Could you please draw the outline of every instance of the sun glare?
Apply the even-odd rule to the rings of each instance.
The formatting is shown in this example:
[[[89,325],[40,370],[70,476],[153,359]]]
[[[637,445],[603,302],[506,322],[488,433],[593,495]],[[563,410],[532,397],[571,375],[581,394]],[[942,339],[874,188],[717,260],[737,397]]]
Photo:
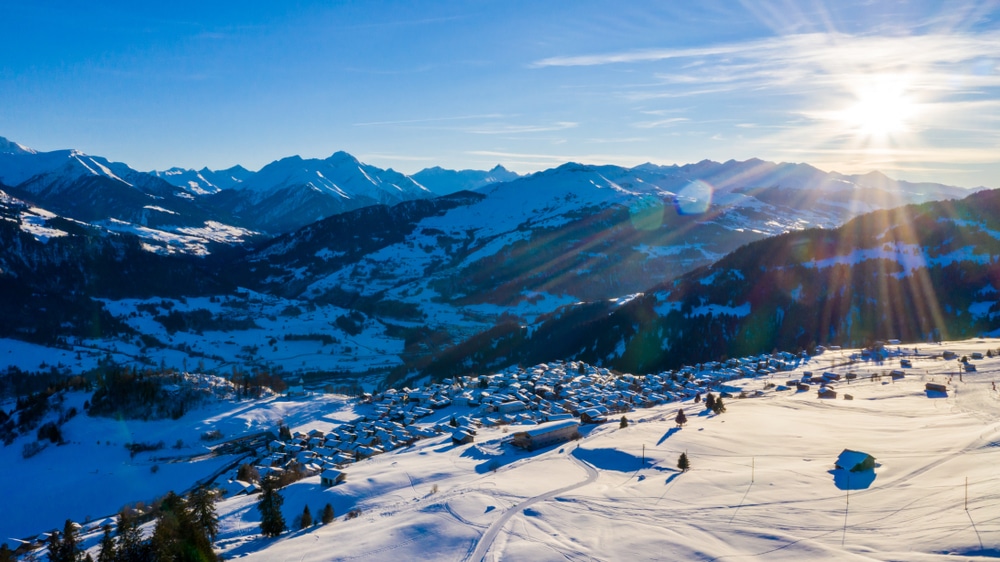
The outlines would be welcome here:
[[[906,81],[899,77],[888,76],[862,78],[854,88],[855,102],[840,113],[840,118],[851,131],[860,137],[879,139],[883,139],[907,133],[915,113],[916,106],[906,87]]]

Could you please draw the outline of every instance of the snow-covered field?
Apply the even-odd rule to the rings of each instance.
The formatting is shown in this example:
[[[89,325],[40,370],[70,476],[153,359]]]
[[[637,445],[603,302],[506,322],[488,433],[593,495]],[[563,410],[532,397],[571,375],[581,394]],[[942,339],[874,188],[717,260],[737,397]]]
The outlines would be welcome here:
[[[1000,377],[1000,358],[977,361],[979,372],[957,377],[956,362],[917,358],[903,379],[862,380],[838,385],[841,399],[818,399],[815,392],[767,391],[762,397],[727,401],[727,413],[707,416],[702,405],[686,403],[635,411],[624,430],[615,422],[588,427],[582,440],[528,454],[501,444],[503,429],[481,429],[474,444],[456,446],[441,438],[352,466],[346,483],[322,490],[316,477],[286,488],[285,514],[289,522],[308,503],[313,513],[330,501],[339,516],[354,507],[363,510],[359,518],[265,540],[252,534],[258,518],[253,497],[227,500],[220,506],[226,522],[219,544],[226,556],[256,560],[501,560],[777,560],[932,560],[958,554],[964,559],[1000,557],[1000,396],[991,384]],[[864,451],[877,458],[874,481],[849,482],[846,473],[834,474],[834,460],[846,448]],[[999,346],[992,340],[922,348],[922,354],[949,348],[961,354]],[[923,388],[927,381],[945,382],[955,374],[947,397],[930,397]],[[833,372],[880,373],[899,367],[888,364],[833,368]],[[810,368],[818,372],[845,355],[836,352],[814,359]],[[675,469],[680,452],[687,452],[693,468],[684,474]],[[690,421],[678,431],[673,420],[678,406],[686,409]],[[743,380],[748,391],[763,389],[766,380]],[[781,373],[779,383],[799,373]]]
[[[1000,555],[1000,395],[992,384],[1000,377],[1000,357],[975,360],[978,372],[958,374],[959,363],[932,357],[947,349],[963,355],[1000,348],[1000,339],[923,346],[902,380],[868,378],[900,368],[898,360],[847,365],[848,351],[826,352],[794,371],[729,383],[761,396],[726,400],[727,412],[715,416],[691,400],[628,413],[629,427],[620,428],[617,417],[605,424],[582,426],[583,439],[526,453],[503,442],[517,427],[479,428],[473,444],[454,445],[446,434],[348,466],[346,483],[323,489],[316,475],[283,488],[285,520],[290,524],[307,504],[315,518],[328,502],[338,515],[332,524],[290,531],[273,540],[260,537],[256,495],[228,497],[217,505],[223,524],[217,545],[225,558],[255,560],[816,560],[926,560],[995,558]],[[65,518],[106,515],[132,497],[79,511],[65,497],[100,485],[112,497],[119,485],[97,477],[129,465],[119,434],[127,429],[140,438],[194,441],[205,428],[219,427],[227,436],[253,432],[284,418],[294,430],[328,429],[360,412],[338,398],[314,397],[299,400],[279,399],[237,403],[189,413],[179,423],[119,424],[75,418],[64,427],[75,445],[52,448],[25,462],[16,444],[0,451],[5,476],[2,493],[19,507],[0,516],[4,537],[58,527]],[[858,373],[856,381],[836,383],[838,399],[819,399],[815,393],[764,387],[800,378],[803,370]],[[155,475],[146,467],[124,475],[123,481],[145,481],[146,497],[184,484],[216,467],[170,469],[163,463]],[[859,450],[876,457],[875,474],[834,471],[834,462],[843,449]],[[437,411],[432,421],[444,421],[468,408],[452,407]],[[925,392],[926,382],[948,383],[947,396]],[[679,430],[673,420],[679,406],[687,412],[689,422]],[[682,451],[690,458],[691,470],[682,474],[676,467]],[[45,509],[23,521],[21,512],[41,503]],[[358,508],[360,516],[346,521],[346,512]],[[103,445],[107,434],[119,447]]]

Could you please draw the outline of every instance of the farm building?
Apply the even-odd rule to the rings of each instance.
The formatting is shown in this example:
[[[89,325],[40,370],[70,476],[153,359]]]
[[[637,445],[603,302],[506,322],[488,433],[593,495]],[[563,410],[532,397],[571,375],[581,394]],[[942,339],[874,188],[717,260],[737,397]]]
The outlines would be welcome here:
[[[934,392],[947,393],[947,389],[946,385],[939,383],[927,382],[925,386],[926,391]]]
[[[579,422],[574,419],[568,419],[542,424],[531,429],[517,432],[513,434],[511,443],[516,446],[530,450],[570,440],[578,435]]]
[[[859,472],[875,468],[875,459],[867,453],[845,449],[838,457],[835,464],[835,468],[840,469],[845,469],[851,472]]]
[[[346,473],[333,469],[326,469],[321,474],[321,485],[324,487],[330,487],[343,482],[346,478]]]

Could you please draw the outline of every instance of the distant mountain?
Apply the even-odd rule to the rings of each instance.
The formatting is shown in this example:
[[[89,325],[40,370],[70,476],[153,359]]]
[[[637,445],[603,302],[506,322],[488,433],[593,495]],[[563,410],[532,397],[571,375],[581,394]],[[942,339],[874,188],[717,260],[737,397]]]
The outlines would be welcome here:
[[[299,309],[315,316],[314,336],[332,326],[346,334],[363,329],[384,343],[369,352],[379,366],[403,363],[402,372],[440,375],[450,369],[488,369],[516,362],[574,358],[641,372],[703,357],[830,341],[852,325],[851,342],[872,334],[867,313],[817,328],[829,311],[799,303],[806,320],[794,329],[767,323],[777,313],[767,295],[784,288],[815,300],[837,293],[875,299],[869,287],[844,284],[873,272],[863,269],[821,268],[847,277],[823,280],[803,261],[819,250],[875,247],[847,234],[860,225],[870,238],[912,223],[930,237],[950,223],[958,237],[991,242],[981,234],[1000,230],[981,215],[992,201],[984,194],[980,211],[965,202],[925,203],[966,197],[970,191],[938,184],[900,182],[877,173],[854,176],[824,172],[806,164],[771,163],[759,160],[625,167],[571,163],[522,177],[499,167],[487,172],[428,169],[412,177],[364,164],[343,151],[324,159],[284,158],[252,173],[241,167],[216,172],[174,169],[150,174],[74,150],[37,152],[2,138],[0,145],[0,218],[7,229],[0,254],[0,284],[8,288],[9,333],[49,339],[85,332],[82,319],[110,314],[141,332],[136,302],[103,303],[94,299],[150,298],[196,294],[233,302],[267,303],[268,316]],[[896,337],[957,336],[990,324],[965,320],[983,311],[950,297],[941,325],[918,331],[897,330]],[[272,360],[278,335],[246,343],[256,362]],[[74,320],[33,322],[31,308],[76,310]],[[747,265],[734,273],[712,276],[700,272],[736,260]],[[221,331],[224,325],[193,321],[170,330]],[[939,250],[925,243],[907,246],[910,255],[933,256]],[[882,224],[854,218],[871,211],[904,208],[879,215]],[[436,198],[425,182],[439,190],[473,187]],[[732,295],[712,289],[728,277],[732,282]],[[760,251],[781,264],[753,261]],[[945,318],[955,310],[970,310],[953,322]],[[919,310],[913,302],[890,302],[907,310]],[[702,310],[714,313],[717,320],[701,321]],[[238,326],[253,325],[253,318],[241,317]],[[936,283],[937,270],[928,268],[927,278]],[[17,303],[32,294],[28,309]],[[781,243],[761,242],[779,234]]]
[[[413,179],[437,195],[445,195],[465,190],[474,191],[492,184],[511,181],[520,177],[517,173],[508,170],[499,164],[489,171],[471,170],[450,170],[439,167],[426,168],[413,175]]]
[[[208,198],[209,203],[241,219],[244,224],[256,229],[277,233],[293,230],[332,215],[376,204],[393,204],[408,200],[433,197],[432,193],[406,175],[364,164],[345,152],[338,152],[326,159],[303,159],[297,155],[272,162],[233,188],[216,193]]]
[[[33,218],[25,224],[43,223],[50,218],[58,218],[64,225],[74,220],[96,226],[98,230],[131,232],[146,240],[146,248],[155,252],[206,254],[212,245],[237,243],[253,236],[254,232],[241,228],[224,212],[205,205],[201,199],[151,174],[137,171],[124,164],[72,150],[38,152],[0,138],[0,190],[24,203],[27,208],[37,207],[40,211],[29,213]]]
[[[528,334],[518,325],[502,324],[472,339],[477,345],[461,344],[440,353],[424,373],[447,377],[457,368],[476,371],[489,365],[564,359],[585,360],[630,372],[651,372],[718,358],[753,354],[777,349],[812,350],[818,343],[857,347],[894,338],[916,343],[970,337],[1000,329],[1000,190],[978,192],[958,201],[933,202],[873,212],[856,218],[835,229],[812,229],[789,233],[748,244],[720,260],[627,299],[570,305],[543,316]]]
[[[150,173],[166,181],[172,185],[182,188],[195,195],[204,195],[235,187],[253,175],[252,172],[238,165],[224,170],[215,171],[204,168],[200,170],[186,169],[174,167],[164,171],[154,171]]]

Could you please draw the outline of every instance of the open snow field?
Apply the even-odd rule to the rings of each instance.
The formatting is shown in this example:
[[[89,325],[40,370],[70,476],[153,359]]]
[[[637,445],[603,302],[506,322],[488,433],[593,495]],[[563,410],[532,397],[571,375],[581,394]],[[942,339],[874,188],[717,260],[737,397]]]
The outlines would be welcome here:
[[[82,413],[66,422],[61,429],[66,445],[50,445],[32,458],[22,458],[23,444],[35,441],[35,432],[19,437],[10,446],[0,447],[0,464],[4,478],[0,479],[0,494],[7,509],[0,510],[0,541],[18,539],[57,528],[68,518],[81,523],[92,521],[85,529],[98,528],[104,517],[113,515],[125,505],[154,500],[172,490],[181,493],[243,459],[242,455],[209,455],[211,449],[228,440],[265,431],[276,432],[279,420],[294,426],[308,421],[315,427],[331,427],[358,416],[342,396],[318,395],[307,399],[295,400],[279,397],[234,402],[220,401],[190,412],[177,420],[140,421],[90,417]],[[165,448],[131,457],[124,444],[133,442],[154,443],[164,441]],[[80,413],[90,393],[70,392],[63,408],[75,407]],[[201,436],[212,429],[222,432],[222,439],[203,441]],[[218,480],[224,482],[234,467]]]
[[[585,426],[582,440],[530,453],[502,444],[504,429],[480,429],[474,444],[454,446],[446,436],[420,442],[416,446],[349,466],[347,482],[324,490],[315,476],[285,488],[284,514],[289,524],[307,503],[314,515],[329,501],[339,517],[332,525],[290,532],[274,540],[259,538],[255,497],[233,498],[219,504],[224,527],[218,544],[227,558],[255,560],[818,560],[897,560],[974,559],[1000,556],[1000,415],[1000,397],[991,384],[1000,377],[1000,358],[976,361],[980,371],[958,378],[955,361],[917,358],[903,379],[838,383],[839,399],[818,399],[815,392],[768,391],[760,398],[727,400],[727,413],[716,416],[689,402],[633,412],[625,430],[615,420],[600,426]],[[835,483],[834,461],[845,447],[866,452],[877,458],[874,481],[846,482],[842,470]],[[899,364],[835,366],[847,353],[829,353],[810,361],[813,372],[887,373]],[[924,354],[950,349],[962,354],[998,348],[999,341],[921,347]],[[954,373],[947,397],[930,397],[924,390],[925,381],[945,382]],[[687,451],[693,468],[685,474],[675,469],[679,453]],[[679,405],[688,413],[689,423],[679,431],[672,420]],[[766,380],[742,380],[746,390],[763,389]],[[797,377],[801,371],[776,374],[774,383]],[[345,521],[343,515],[356,507],[362,516]]]
[[[333,524],[289,531],[274,540],[260,537],[256,495],[227,497],[217,505],[222,529],[216,545],[227,559],[270,560],[890,560],[985,559],[1000,556],[1000,400],[992,382],[1000,382],[1000,358],[975,360],[979,371],[958,376],[958,361],[931,357],[949,348],[960,356],[1000,348],[1000,339],[923,346],[902,380],[887,376],[900,362],[846,364],[849,351],[826,352],[794,371],[730,383],[760,397],[726,400],[727,412],[716,416],[690,401],[630,412],[628,428],[620,429],[617,416],[606,424],[582,426],[583,439],[528,453],[503,442],[516,427],[479,428],[474,444],[454,445],[446,434],[348,466],[346,483],[322,488],[317,475],[283,488],[285,518],[290,526],[307,504],[316,519],[326,503],[335,507]],[[77,521],[109,515],[128,502],[151,499],[171,489],[180,490],[240,459],[230,455],[194,462],[153,461],[154,456],[199,456],[208,450],[198,436],[215,427],[229,438],[275,428],[281,418],[294,430],[329,429],[365,411],[335,396],[317,395],[294,400],[279,398],[218,404],[189,413],[176,422],[121,422],[77,416],[62,428],[71,445],[48,448],[30,459],[21,459],[21,439],[0,451],[6,509],[0,517],[2,537],[21,537],[60,526],[68,516]],[[857,381],[836,383],[838,399],[817,399],[815,384],[810,391],[764,389],[766,384],[801,378],[803,370],[858,373]],[[874,476],[833,471],[835,458],[847,447],[876,457]],[[122,445],[128,441],[162,441],[168,449],[130,459]],[[420,422],[444,421],[469,409],[453,405]],[[99,518],[84,527],[88,547],[96,547]],[[948,383],[947,396],[925,393],[925,382]],[[692,469],[684,474],[675,468],[681,452],[688,452]],[[673,421],[678,407],[685,408],[689,422],[679,430]],[[232,468],[215,482],[223,483],[236,472]],[[869,380],[869,374],[885,374],[880,381]],[[344,519],[355,508],[361,516]],[[180,438],[183,449],[170,448]],[[82,403],[84,394],[69,397]]]

